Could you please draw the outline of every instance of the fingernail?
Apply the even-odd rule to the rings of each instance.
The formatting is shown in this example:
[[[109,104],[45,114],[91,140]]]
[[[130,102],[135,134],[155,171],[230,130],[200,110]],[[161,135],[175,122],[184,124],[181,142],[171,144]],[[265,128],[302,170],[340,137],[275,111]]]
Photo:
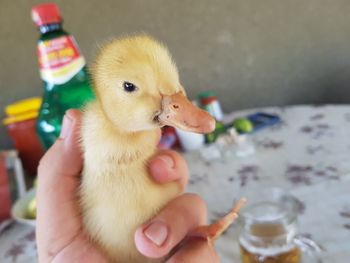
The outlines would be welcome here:
[[[60,137],[61,139],[65,139],[68,135],[71,129],[73,121],[72,120],[69,116],[65,115],[64,116],[62,124],[61,131],[59,138]]]
[[[151,241],[158,246],[161,246],[166,241],[168,234],[168,228],[164,223],[160,222],[154,222],[148,226],[144,231],[145,236]]]
[[[164,162],[169,168],[174,168],[174,162],[173,158],[172,158],[168,155],[160,155],[156,157],[158,158]]]

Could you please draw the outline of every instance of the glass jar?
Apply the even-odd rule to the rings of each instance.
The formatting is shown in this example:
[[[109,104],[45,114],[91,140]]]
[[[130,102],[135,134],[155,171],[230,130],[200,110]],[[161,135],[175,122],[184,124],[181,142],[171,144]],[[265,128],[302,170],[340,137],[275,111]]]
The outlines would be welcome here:
[[[265,189],[255,189],[258,190],[245,195],[248,201],[247,205],[241,210],[239,218],[239,241],[242,263],[298,263],[305,262],[309,263],[316,262],[319,255],[320,247],[316,243],[311,240],[303,238],[298,235],[298,230],[297,219],[299,203],[296,198],[289,194],[285,190],[278,188],[269,188]]]

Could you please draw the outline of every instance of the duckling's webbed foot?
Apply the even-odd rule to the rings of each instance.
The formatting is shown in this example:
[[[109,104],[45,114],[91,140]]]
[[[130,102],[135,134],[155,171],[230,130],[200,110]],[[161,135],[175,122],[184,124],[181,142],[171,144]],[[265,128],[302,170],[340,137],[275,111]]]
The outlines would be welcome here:
[[[201,226],[195,229],[191,234],[191,236],[195,236],[205,238],[209,241],[213,242],[214,241],[221,236],[222,233],[226,231],[229,226],[233,223],[238,216],[238,212],[246,202],[246,198],[241,198],[235,205],[230,212],[223,217],[218,220],[214,223],[209,225],[203,226]]]

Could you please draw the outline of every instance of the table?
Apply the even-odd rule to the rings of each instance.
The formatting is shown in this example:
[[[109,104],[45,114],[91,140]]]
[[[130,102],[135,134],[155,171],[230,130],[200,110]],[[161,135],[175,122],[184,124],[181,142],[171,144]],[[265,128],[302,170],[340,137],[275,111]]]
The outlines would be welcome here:
[[[208,205],[209,217],[211,221],[221,216],[230,209],[240,190],[252,187],[261,187],[275,185],[289,189],[301,202],[303,209],[300,210],[299,221],[301,233],[317,241],[325,250],[322,256],[322,263],[344,263],[349,262],[350,256],[350,129],[350,106],[345,106],[323,105],[325,106],[300,106],[278,107],[259,109],[265,112],[278,114],[283,120],[282,124],[261,131],[251,136],[256,146],[256,153],[246,157],[240,157],[232,156],[222,160],[204,161],[198,152],[194,152],[183,154],[189,165],[190,177],[188,191],[197,193],[202,196]],[[17,262],[36,262],[35,239],[34,231],[31,227],[14,223],[0,233],[0,257],[4,263]],[[223,263],[240,262],[236,234],[236,227],[232,226],[216,243],[219,252]],[[258,111],[257,109],[232,113],[229,117],[241,116]]]
[[[256,154],[241,158],[233,156],[225,161],[202,162],[198,154],[193,153],[184,155],[190,167],[190,180],[188,191],[197,193],[203,197],[208,204],[210,221],[217,218],[229,210],[240,191],[246,189],[274,185],[286,188],[300,200],[303,208],[299,216],[300,231],[304,235],[310,237],[319,243],[325,250],[322,256],[324,262],[341,263],[350,262],[350,106],[299,106],[280,108],[269,108],[261,109],[265,112],[278,114],[283,121],[280,125],[258,132],[251,136],[256,146]],[[239,262],[236,227],[231,227],[227,233],[216,243],[223,263]],[[241,116],[255,112],[255,109],[236,113],[230,117]]]

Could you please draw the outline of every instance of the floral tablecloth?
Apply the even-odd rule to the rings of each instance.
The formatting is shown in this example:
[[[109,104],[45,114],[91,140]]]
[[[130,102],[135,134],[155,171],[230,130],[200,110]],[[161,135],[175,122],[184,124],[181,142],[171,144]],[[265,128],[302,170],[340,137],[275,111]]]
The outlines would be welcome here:
[[[184,155],[189,164],[191,177],[188,190],[197,193],[203,197],[208,204],[209,210],[209,218],[212,220],[219,217],[229,210],[233,203],[239,196],[240,192],[267,186],[279,186],[287,189],[299,199],[302,205],[299,217],[300,231],[304,236],[310,237],[323,247],[325,251],[321,254],[322,260],[317,263],[345,263],[350,262],[350,106],[328,106],[298,106],[282,108],[266,108],[261,110],[265,112],[278,114],[282,120],[281,124],[258,132],[250,136],[256,146],[256,153],[246,157],[233,157],[207,162],[201,160],[198,154],[193,153]],[[231,227],[227,233],[216,243],[223,263],[240,262],[237,240],[236,227]],[[233,113],[230,118],[247,115],[257,110]]]
[[[302,234],[313,239],[324,248],[321,262],[344,263],[350,262],[350,106],[299,106],[280,108],[269,108],[259,109],[265,112],[278,114],[282,120],[281,124],[258,132],[250,136],[256,146],[256,153],[246,157],[237,157],[233,155],[220,160],[204,161],[198,152],[192,152],[184,155],[189,165],[190,171],[189,192],[195,192],[202,196],[208,204],[210,221],[218,218],[230,209],[242,189],[249,189],[250,187],[281,186],[290,190],[302,202],[302,208],[299,216],[300,230]],[[12,223],[0,232],[0,262],[32,263],[36,261],[35,239],[34,228],[16,223]],[[216,243],[223,263],[240,262],[237,240],[236,227],[231,227]],[[257,110],[253,110],[236,112],[228,117],[244,116]]]

